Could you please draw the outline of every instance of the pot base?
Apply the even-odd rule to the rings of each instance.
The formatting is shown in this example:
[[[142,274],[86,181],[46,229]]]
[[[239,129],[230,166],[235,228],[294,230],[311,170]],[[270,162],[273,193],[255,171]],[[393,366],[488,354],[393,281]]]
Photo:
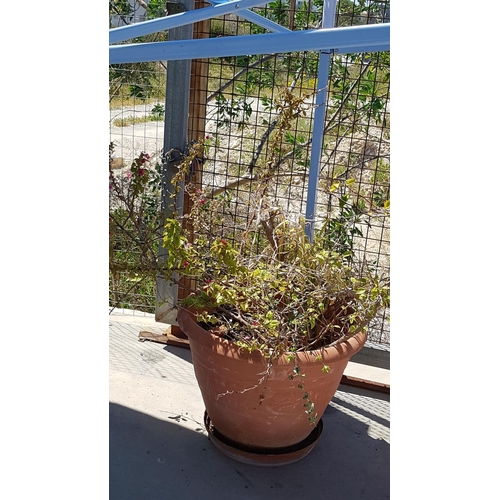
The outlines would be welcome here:
[[[204,416],[204,422],[210,439],[216,448],[225,455],[239,462],[252,465],[268,467],[272,467],[291,464],[300,460],[309,454],[321,436],[323,428],[323,423],[321,419],[306,439],[294,445],[281,448],[262,448],[250,447],[236,442],[222,435],[212,424],[206,410]]]

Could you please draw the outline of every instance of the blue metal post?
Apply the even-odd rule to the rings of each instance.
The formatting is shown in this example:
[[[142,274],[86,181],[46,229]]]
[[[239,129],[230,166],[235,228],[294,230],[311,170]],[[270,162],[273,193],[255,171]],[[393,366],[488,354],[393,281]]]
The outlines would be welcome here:
[[[316,206],[318,182],[320,173],[320,168],[323,145],[323,136],[326,111],[326,106],[328,95],[329,71],[330,66],[331,50],[321,50],[319,57],[319,62],[317,88],[313,129],[313,136],[311,148],[311,154],[305,219],[306,223],[305,227],[308,238],[312,242],[314,235],[314,223]],[[322,28],[333,28],[335,23],[336,0],[325,0],[323,10]]]

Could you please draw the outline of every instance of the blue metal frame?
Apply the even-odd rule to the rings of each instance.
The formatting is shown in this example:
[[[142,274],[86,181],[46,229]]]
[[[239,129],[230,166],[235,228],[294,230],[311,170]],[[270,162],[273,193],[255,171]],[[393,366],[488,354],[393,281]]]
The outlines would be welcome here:
[[[390,50],[389,38],[390,34],[390,23],[376,25],[310,30],[299,31],[286,33],[275,33],[214,38],[119,45],[109,47],[109,64],[179,60],[275,53],[269,49],[276,48],[276,53],[281,53],[312,50],[317,51],[333,49],[338,54],[386,51]]]
[[[197,22],[227,14],[238,14],[245,9],[265,4],[268,0],[232,0],[228,1],[220,0],[216,2],[215,6],[183,12],[177,14],[143,22],[131,25],[114,28],[109,30],[109,43],[111,44],[137,37],[142,36],[188,24]]]
[[[109,29],[109,64],[163,61],[174,61],[195,59],[303,51],[319,51],[320,55],[311,158],[306,215],[308,237],[312,239],[316,200],[316,196],[323,137],[323,125],[326,107],[326,93],[331,52],[342,54],[390,51],[390,23],[338,28],[334,28],[336,0],[325,0],[324,4],[322,28],[313,30],[292,31],[246,9],[265,4],[267,0],[208,0],[213,6],[180,13],[170,16],[121,27]],[[235,14],[269,30],[269,34],[247,35],[204,39],[174,40],[164,42],[111,45],[133,38],[221,16],[230,13]]]

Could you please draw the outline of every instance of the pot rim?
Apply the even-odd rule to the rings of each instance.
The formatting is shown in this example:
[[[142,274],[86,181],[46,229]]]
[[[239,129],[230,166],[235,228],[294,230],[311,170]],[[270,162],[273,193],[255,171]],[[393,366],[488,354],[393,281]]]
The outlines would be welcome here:
[[[288,351],[273,360],[273,364],[284,364],[289,365],[288,356],[293,355],[297,355],[306,360],[313,360],[320,356],[326,361],[332,356],[338,359],[346,357],[351,357],[362,349],[367,339],[367,335],[365,331],[361,330],[344,339],[339,340],[335,343],[312,350],[295,352]],[[203,328],[197,323],[196,318],[197,312],[178,305],[178,314],[187,319],[200,330],[211,337],[211,341],[225,350],[231,349],[239,358],[248,360],[251,359],[257,362],[267,359],[262,351],[258,350],[247,352],[243,355],[240,353],[244,350],[231,341],[223,338]]]

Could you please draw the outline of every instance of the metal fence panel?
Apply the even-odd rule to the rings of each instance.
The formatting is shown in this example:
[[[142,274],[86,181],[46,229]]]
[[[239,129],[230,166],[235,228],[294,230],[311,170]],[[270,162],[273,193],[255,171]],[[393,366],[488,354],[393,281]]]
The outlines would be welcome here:
[[[284,210],[297,216],[306,214],[307,208],[309,172],[311,165],[314,122],[320,55],[317,51],[294,52],[221,57],[192,61],[190,121],[188,139],[205,141],[206,158],[200,183],[217,194],[231,189],[250,193],[252,172],[266,156],[276,114],[273,104],[286,89],[297,96],[306,96],[310,104],[307,114],[297,121],[281,145],[284,154],[275,194]],[[339,238],[344,237],[361,257],[380,270],[389,272],[390,219],[387,210],[390,197],[390,64],[388,51],[350,54],[328,53],[328,85],[325,89],[323,131],[315,190],[315,217],[320,220],[325,211],[335,207],[339,224],[333,228]],[[117,175],[125,176],[133,160],[143,151],[151,155],[152,169],[159,173],[162,162],[164,126],[162,111],[164,107],[166,74],[169,62],[117,64],[110,65],[110,140],[114,143],[113,168]],[[239,37],[267,32],[272,24],[294,31],[314,29],[321,25],[323,1],[311,0],[307,2],[270,2],[264,7],[254,7],[245,18],[230,14],[195,24],[195,38]],[[154,271],[146,278],[132,266],[141,259],[134,251],[133,244],[119,244],[119,230],[110,237],[110,261],[116,268],[110,271],[110,306],[155,312]],[[390,7],[387,1],[338,1],[335,26],[351,26],[387,23],[390,19]],[[388,311],[384,311],[370,328],[369,340],[382,346],[390,344]],[[348,180],[349,190],[354,202],[347,206],[338,203],[343,193],[331,191],[337,180]],[[161,201],[158,186],[153,186],[148,200],[159,208]],[[264,28],[254,23],[255,15],[262,16],[270,24]],[[147,35],[153,41],[165,40],[165,33]],[[119,265],[124,259],[129,263],[128,267]]]

